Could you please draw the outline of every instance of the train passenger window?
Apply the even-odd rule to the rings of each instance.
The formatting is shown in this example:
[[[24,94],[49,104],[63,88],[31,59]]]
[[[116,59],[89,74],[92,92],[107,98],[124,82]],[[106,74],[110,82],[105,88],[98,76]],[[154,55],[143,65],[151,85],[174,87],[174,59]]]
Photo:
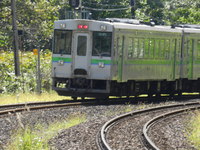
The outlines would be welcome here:
[[[53,53],[56,54],[71,54],[71,49],[72,35],[72,31],[71,31],[55,30],[54,35],[54,48]]]
[[[142,39],[139,39],[139,49],[138,58],[143,58],[144,56],[144,39],[140,38]]]
[[[165,40],[165,59],[170,59],[170,40]]]
[[[160,51],[160,57],[163,58],[165,57],[165,40],[160,40],[160,49],[159,47]]]
[[[87,44],[87,37],[85,36],[78,36],[77,51],[77,55],[80,56],[86,56]]]
[[[99,56],[110,57],[111,55],[111,49],[112,37],[112,33],[108,32],[93,32],[93,45],[92,56]]]
[[[185,39],[184,48],[183,56],[186,57],[188,57],[189,56],[191,51],[192,51],[192,40],[188,39]]]
[[[199,59],[200,57],[200,40],[198,40],[197,43],[197,55]]]
[[[155,40],[154,39],[150,39],[149,42],[149,58],[154,58],[154,55],[155,51],[154,53],[155,47]]]
[[[139,53],[139,39],[135,38],[134,41],[134,45],[133,54],[133,58],[137,58]]]
[[[155,53],[154,55],[156,56],[154,57],[160,59],[160,40],[159,39],[155,39],[155,51],[154,49]]]
[[[128,57],[129,59],[133,57],[133,43],[134,39],[133,38],[129,38],[128,41]]]
[[[177,39],[177,43],[176,56],[176,57],[178,61],[181,57],[181,44],[182,44],[180,39]]]
[[[144,45],[145,43],[144,47],[145,45],[144,50],[145,48],[145,54],[144,54],[146,59],[147,58],[149,57],[149,39],[145,39]]]

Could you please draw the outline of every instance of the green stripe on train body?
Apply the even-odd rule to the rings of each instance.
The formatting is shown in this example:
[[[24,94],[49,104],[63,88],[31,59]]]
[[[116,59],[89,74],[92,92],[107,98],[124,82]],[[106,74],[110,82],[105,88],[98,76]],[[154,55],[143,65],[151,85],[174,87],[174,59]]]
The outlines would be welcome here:
[[[62,60],[63,61],[66,63],[68,63],[72,62],[72,58],[68,58],[58,57],[52,57],[52,61],[55,62]]]
[[[111,60],[107,60],[99,59],[91,59],[91,64],[98,64],[103,62],[105,65],[111,65]]]
[[[135,60],[127,60],[126,59],[125,64],[136,65],[171,65],[172,63],[172,61],[170,60],[141,60],[143,59],[139,60],[141,59],[137,59]]]

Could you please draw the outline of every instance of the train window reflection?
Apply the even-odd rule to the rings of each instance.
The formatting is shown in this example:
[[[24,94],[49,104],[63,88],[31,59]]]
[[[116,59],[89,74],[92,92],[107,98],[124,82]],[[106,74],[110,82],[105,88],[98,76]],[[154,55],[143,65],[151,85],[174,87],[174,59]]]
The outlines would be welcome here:
[[[197,43],[197,55],[199,59],[200,57],[200,40],[198,40]]]
[[[53,53],[56,54],[71,54],[71,49],[72,31],[71,31],[55,30],[54,35],[54,48]]]
[[[87,37],[85,36],[78,36],[77,52],[77,55],[80,56],[86,56],[87,44]]]
[[[111,47],[112,37],[112,33],[108,32],[94,32],[93,35],[93,45],[92,56],[97,56],[110,57],[111,55]]]

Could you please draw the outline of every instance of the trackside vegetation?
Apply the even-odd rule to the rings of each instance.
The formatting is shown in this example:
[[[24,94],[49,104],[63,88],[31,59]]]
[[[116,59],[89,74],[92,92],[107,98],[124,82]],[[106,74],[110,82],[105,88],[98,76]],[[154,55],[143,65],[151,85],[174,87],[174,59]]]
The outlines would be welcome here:
[[[71,127],[77,125],[86,121],[86,116],[83,114],[75,114],[71,115],[65,120],[57,122],[55,122],[51,124],[47,127],[44,126],[46,125],[39,124],[37,125],[33,128],[29,126],[27,126],[24,128],[22,128],[18,129],[11,139],[11,141],[8,145],[7,149],[5,150],[50,150],[50,146],[48,145],[48,141],[52,138],[56,136],[60,131]]]
[[[187,135],[188,135],[187,137],[190,142],[195,146],[196,149],[197,147],[197,150],[200,150],[200,111],[196,111],[195,114],[191,119],[188,124],[188,128]]]
[[[71,98],[69,97],[60,96],[55,92],[52,91],[47,93],[48,92],[41,93],[41,95],[39,95],[36,93],[25,93],[9,94],[0,94],[0,105],[12,104],[21,103],[36,102],[45,101],[49,101],[66,100]]]
[[[10,93],[8,94],[17,93],[26,93],[35,92],[36,90],[36,76],[37,72],[36,69],[37,59],[35,55],[34,56],[32,52],[20,52],[20,62],[21,76],[17,77],[15,76],[14,67],[14,56],[13,52],[9,51],[0,51],[0,83],[1,83],[0,87],[1,93]],[[41,82],[42,87],[42,91],[46,91],[49,92],[51,88],[51,54],[50,50],[43,50],[41,53],[41,68],[42,84]]]

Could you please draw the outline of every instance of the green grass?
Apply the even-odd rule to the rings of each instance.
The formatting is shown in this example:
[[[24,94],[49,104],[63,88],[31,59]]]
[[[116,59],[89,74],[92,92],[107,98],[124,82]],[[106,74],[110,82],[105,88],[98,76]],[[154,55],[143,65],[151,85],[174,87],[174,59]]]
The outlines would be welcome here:
[[[197,111],[195,114],[195,116],[191,118],[190,122],[188,124],[188,128],[187,137],[190,142],[195,146],[196,149],[197,147],[197,150],[200,150],[200,111]]]
[[[36,125],[32,130],[30,127],[26,127],[23,129],[19,129],[16,133],[16,134],[12,136],[11,141],[8,146],[6,150],[49,150],[51,149],[48,143],[49,140],[57,135],[57,133],[64,129],[66,129],[79,124],[86,121],[86,116],[82,114],[73,114],[75,115],[70,115],[66,120],[58,122],[53,123],[46,127],[42,125]]]
[[[39,95],[35,93],[29,93],[15,94],[11,95],[5,94],[0,94],[0,105],[8,104],[23,103],[32,102],[49,101],[53,101],[67,99],[71,99],[70,97],[60,96],[56,93],[54,92],[50,92],[52,93],[43,93],[40,95]]]

